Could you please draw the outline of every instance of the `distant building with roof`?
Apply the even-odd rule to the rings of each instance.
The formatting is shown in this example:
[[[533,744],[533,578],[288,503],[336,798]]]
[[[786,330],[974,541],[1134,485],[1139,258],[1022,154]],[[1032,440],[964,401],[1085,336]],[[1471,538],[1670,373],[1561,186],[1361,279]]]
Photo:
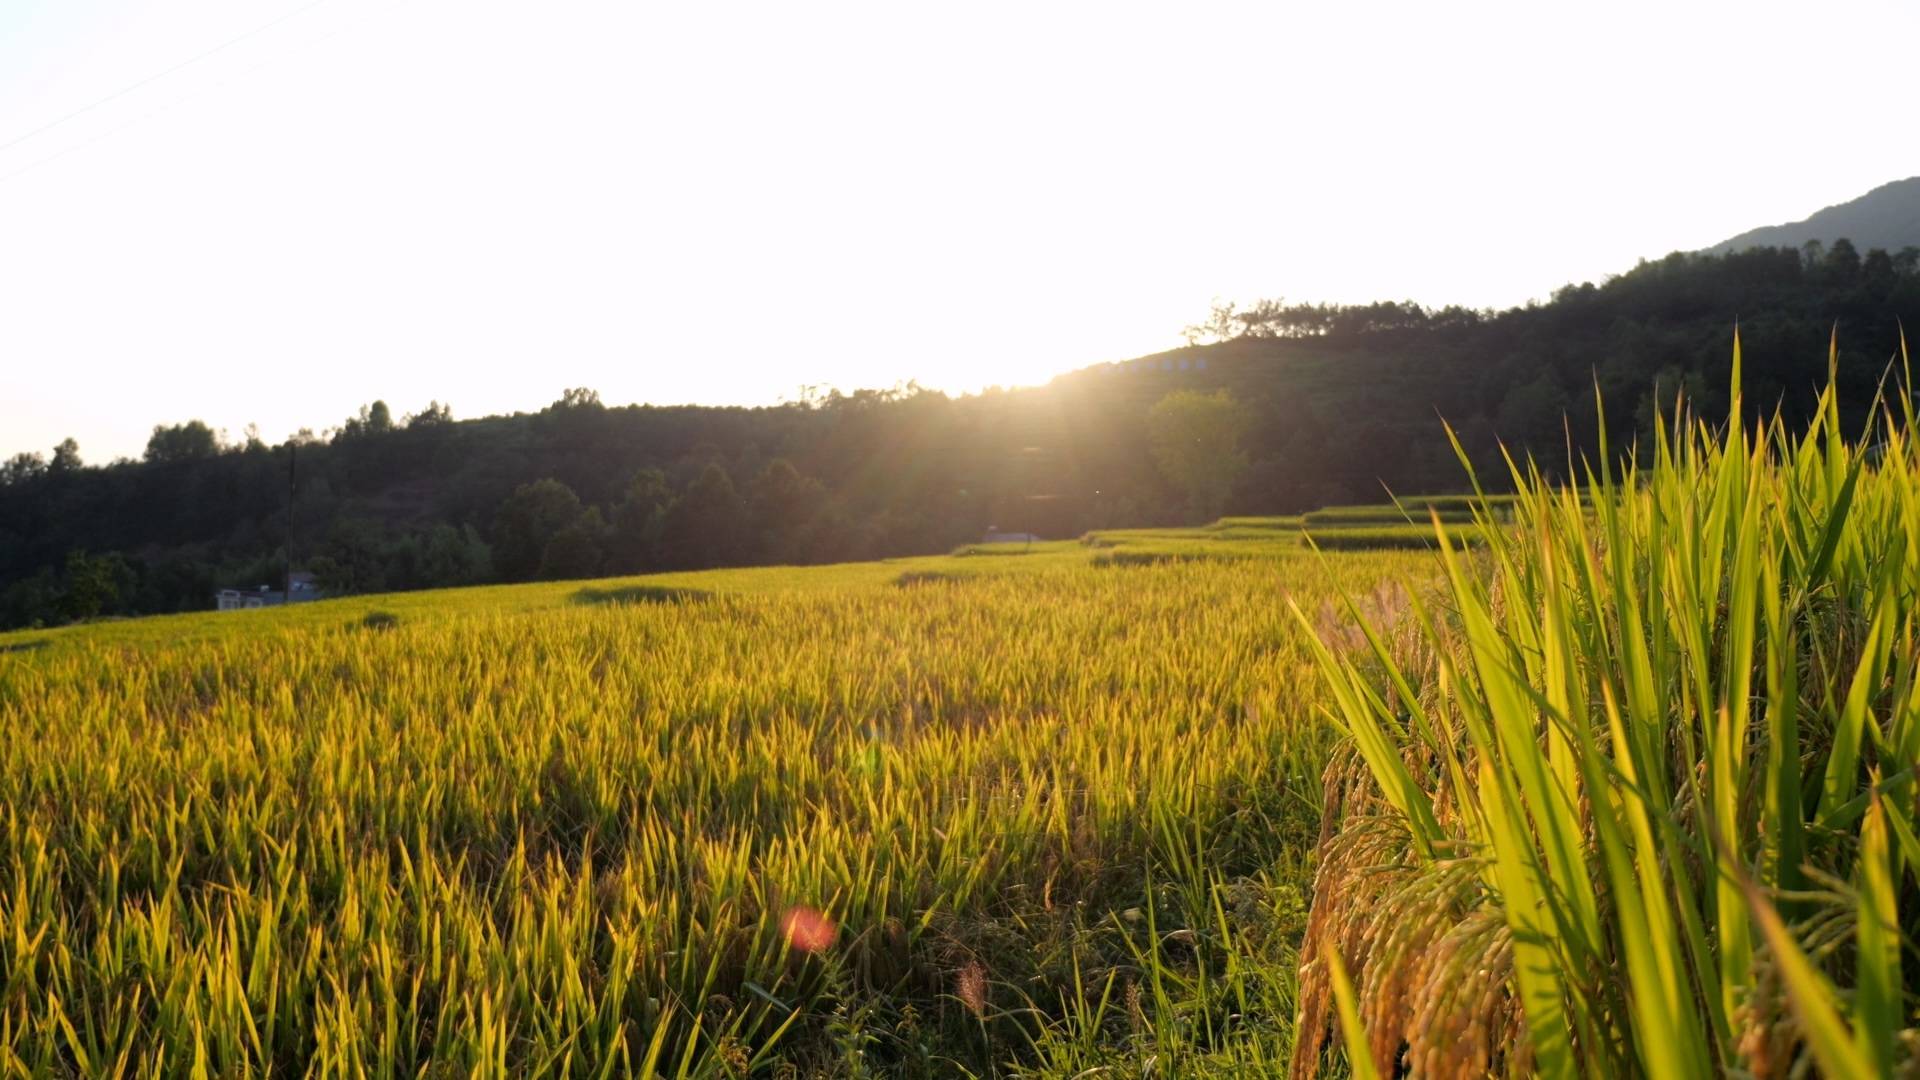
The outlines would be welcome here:
[[[291,601],[287,591],[262,585],[254,589],[222,588],[215,593],[216,607],[218,611],[242,610],[321,600],[324,595],[318,588],[311,573],[296,572],[291,575]]]

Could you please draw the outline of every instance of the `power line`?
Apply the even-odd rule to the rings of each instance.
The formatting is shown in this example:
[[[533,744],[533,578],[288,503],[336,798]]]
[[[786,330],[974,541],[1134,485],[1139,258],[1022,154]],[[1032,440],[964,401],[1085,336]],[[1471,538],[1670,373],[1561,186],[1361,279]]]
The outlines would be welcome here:
[[[5,143],[0,143],[0,151],[6,150],[154,82],[187,68],[242,42],[257,36],[328,2],[330,0],[311,0],[300,7],[161,71],[123,87],[106,96],[39,126]]]

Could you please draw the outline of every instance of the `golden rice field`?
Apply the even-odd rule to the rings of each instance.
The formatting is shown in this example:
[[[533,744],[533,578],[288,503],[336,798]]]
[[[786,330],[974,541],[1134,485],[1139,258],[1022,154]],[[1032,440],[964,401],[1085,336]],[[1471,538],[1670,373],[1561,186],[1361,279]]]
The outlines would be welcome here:
[[[287,610],[144,620],[0,640],[0,851],[0,1071],[12,1075],[1072,1075],[1094,1065],[1183,1060],[1223,1075],[1283,1069],[1291,1031],[1294,967],[1330,729],[1315,713],[1317,676],[1288,600],[1331,615],[1334,592],[1434,572],[1432,556],[1402,552],[1319,559],[1297,548],[1264,557],[1099,567],[1089,549],[1068,543],[1022,559],[951,559],[334,601]]]
[[[0,636],[0,1073],[16,1076],[1226,1077],[1231,1076],[1920,1077],[1920,459],[1910,395],[1892,395],[1863,435],[1844,432],[1830,396],[1812,432],[1680,420],[1629,458],[1562,489],[1517,466],[1511,498],[1431,500],[1184,530],[1116,530],[1073,541],[887,562],[415,594]]]

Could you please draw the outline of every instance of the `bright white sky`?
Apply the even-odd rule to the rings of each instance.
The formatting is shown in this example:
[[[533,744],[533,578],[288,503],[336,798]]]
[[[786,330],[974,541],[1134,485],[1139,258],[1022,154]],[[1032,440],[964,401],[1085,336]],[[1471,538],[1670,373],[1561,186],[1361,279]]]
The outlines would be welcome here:
[[[1906,121],[1920,4],[1193,3],[654,3],[581,0],[0,0],[0,456],[76,436],[88,462],[139,453],[153,424],[199,417],[236,435],[251,421],[273,442],[300,426],[328,427],[377,397],[402,414],[438,397],[462,417],[541,407],[570,385],[595,386],[608,402],[772,403],[810,383],[882,387],[911,378],[948,390],[1042,382],[1062,370],[1170,347],[1215,297],[1508,305],[1759,225],[1791,220],[1920,170]]]

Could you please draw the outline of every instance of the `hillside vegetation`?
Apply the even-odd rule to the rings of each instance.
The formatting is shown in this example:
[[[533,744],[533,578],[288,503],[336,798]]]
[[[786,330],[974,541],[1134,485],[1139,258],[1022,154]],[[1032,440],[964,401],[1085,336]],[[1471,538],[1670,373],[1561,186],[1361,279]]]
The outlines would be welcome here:
[[[283,581],[291,526],[293,560],[335,594],[758,564],[830,562],[948,551],[995,528],[1059,539],[1102,528],[1195,524],[1217,513],[1276,516],[1410,492],[1457,490],[1461,478],[1440,421],[1452,424],[1471,459],[1496,476],[1500,444],[1534,452],[1549,473],[1564,472],[1569,452],[1596,454],[1603,434],[1616,452],[1650,434],[1654,405],[1684,391],[1714,415],[1725,408],[1725,341],[1737,321],[1746,345],[1749,410],[1779,409],[1790,426],[1809,422],[1830,333],[1838,332],[1843,420],[1855,427],[1898,344],[1898,326],[1920,324],[1920,251],[1863,251],[1836,243],[1821,251],[1763,249],[1724,256],[1671,255],[1604,282],[1563,287],[1549,303],[1496,313],[1389,303],[1342,308],[1271,301],[1217,311],[1194,330],[1195,347],[1064,375],[1046,387],[957,398],[911,388],[830,395],[769,409],[609,406],[577,388],[539,412],[459,421],[440,405],[401,418],[379,403],[297,447],[230,441],[191,421],[157,428],[144,460],[89,467],[74,445],[0,466],[0,626],[50,625],[99,615],[205,609],[217,588]],[[1184,390],[1189,404],[1225,392],[1236,407],[1237,449],[1194,473],[1154,448],[1153,410]],[[1604,434],[1585,405],[1597,386],[1609,407]]]

